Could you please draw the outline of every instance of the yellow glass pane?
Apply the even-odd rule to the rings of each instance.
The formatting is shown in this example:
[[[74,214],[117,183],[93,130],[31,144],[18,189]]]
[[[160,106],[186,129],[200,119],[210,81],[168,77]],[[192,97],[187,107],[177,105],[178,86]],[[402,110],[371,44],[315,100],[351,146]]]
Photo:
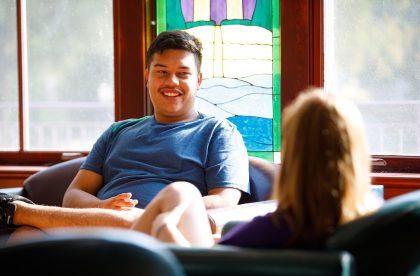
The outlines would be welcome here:
[[[209,21],[210,19],[210,0],[195,0],[194,3],[194,21]]]
[[[243,19],[243,13],[242,0],[226,0],[227,14],[227,19]]]
[[[256,26],[232,25],[223,25],[222,28],[223,39],[224,43],[237,43],[250,44],[254,43],[272,45],[272,33],[266,29]]]
[[[225,44],[223,47],[223,51],[224,59],[228,60],[235,59],[242,59],[246,60],[255,59],[261,59],[272,60],[272,47],[267,45],[251,45],[231,44]]]

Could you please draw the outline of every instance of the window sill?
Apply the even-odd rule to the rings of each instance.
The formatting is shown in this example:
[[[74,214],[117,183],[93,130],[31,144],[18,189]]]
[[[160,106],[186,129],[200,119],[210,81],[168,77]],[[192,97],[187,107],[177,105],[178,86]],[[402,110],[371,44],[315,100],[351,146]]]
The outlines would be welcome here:
[[[21,187],[25,179],[31,175],[37,172],[47,168],[47,166],[16,166],[4,165],[0,165],[0,188],[4,188]]]
[[[387,199],[394,197],[398,195],[420,189],[420,173],[372,173],[372,184],[384,185],[384,198]]]

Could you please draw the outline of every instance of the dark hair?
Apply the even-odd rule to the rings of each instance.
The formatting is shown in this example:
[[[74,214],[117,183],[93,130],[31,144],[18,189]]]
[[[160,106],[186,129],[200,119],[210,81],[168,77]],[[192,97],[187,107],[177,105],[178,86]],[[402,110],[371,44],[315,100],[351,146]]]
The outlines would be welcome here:
[[[176,49],[185,50],[190,52],[194,54],[196,62],[198,72],[202,71],[201,70],[202,54],[202,45],[199,39],[185,31],[178,30],[166,31],[161,33],[154,39],[149,48],[147,52],[147,57],[146,61],[148,70],[150,69],[150,65],[154,54],[157,53],[163,53],[163,51],[170,49]]]

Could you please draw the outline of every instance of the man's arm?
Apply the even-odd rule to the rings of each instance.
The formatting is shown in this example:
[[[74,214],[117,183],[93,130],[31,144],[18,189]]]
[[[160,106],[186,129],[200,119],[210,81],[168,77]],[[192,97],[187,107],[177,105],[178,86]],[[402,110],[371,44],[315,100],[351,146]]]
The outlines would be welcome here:
[[[235,188],[216,188],[209,191],[207,196],[204,196],[203,198],[205,205],[206,209],[220,208],[227,207],[231,207],[237,205],[241,196],[241,191]]]
[[[63,207],[84,208],[105,208],[119,210],[129,209],[133,207],[137,204],[137,200],[131,200],[131,193],[124,193],[105,200],[100,200],[96,195],[103,183],[103,176],[97,173],[89,170],[81,169],[77,174],[65,193],[63,200]]]

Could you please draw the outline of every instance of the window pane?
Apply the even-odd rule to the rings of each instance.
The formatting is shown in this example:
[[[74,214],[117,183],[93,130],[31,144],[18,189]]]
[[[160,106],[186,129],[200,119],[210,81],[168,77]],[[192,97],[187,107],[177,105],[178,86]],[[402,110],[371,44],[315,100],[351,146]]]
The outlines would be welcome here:
[[[26,136],[25,145],[28,150],[89,150],[102,131],[114,121],[114,69],[112,0],[86,0],[82,1],[66,0],[32,0],[26,1],[27,69],[27,119],[25,132]]]
[[[346,93],[357,101],[367,124],[368,138],[372,154],[408,155],[420,155],[420,56],[419,52],[420,44],[420,1],[416,0],[393,1],[373,0],[326,0],[325,5],[325,84],[327,88],[340,93]]]
[[[202,1],[192,0],[185,1],[179,0],[157,0],[157,26],[158,32],[176,29],[184,29],[199,38],[203,44],[203,62],[202,67],[203,81],[200,89],[197,93],[196,106],[199,111],[206,114],[226,118],[237,126],[242,135],[249,154],[262,157],[271,160],[279,161],[280,142],[280,65],[279,54],[280,50],[279,23],[279,0],[241,0],[237,1],[215,0]]]
[[[19,127],[18,104],[18,81],[17,58],[17,43],[16,20],[16,0],[2,0],[0,3],[0,85],[0,150],[19,150]]]

